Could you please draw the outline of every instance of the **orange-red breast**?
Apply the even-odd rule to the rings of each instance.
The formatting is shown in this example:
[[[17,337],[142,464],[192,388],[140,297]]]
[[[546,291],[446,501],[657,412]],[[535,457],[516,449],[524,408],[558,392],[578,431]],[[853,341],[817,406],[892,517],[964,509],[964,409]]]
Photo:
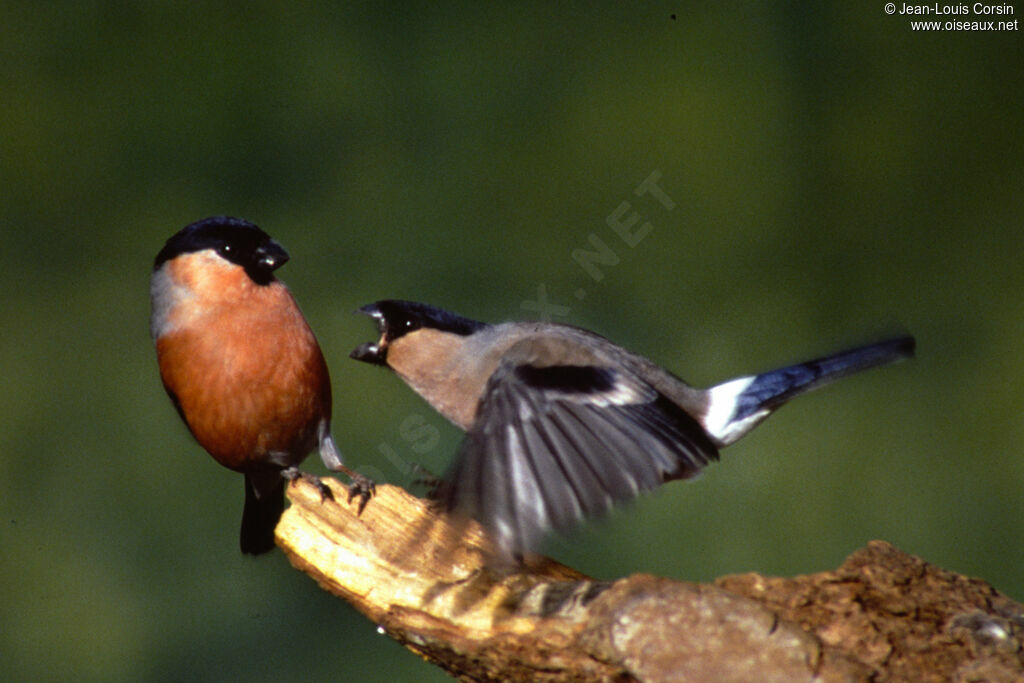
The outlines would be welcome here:
[[[151,326],[161,377],[171,399],[195,439],[222,465],[245,475],[245,500],[240,539],[242,552],[256,555],[271,550],[274,544],[274,529],[284,507],[284,481],[304,475],[297,468],[311,450],[317,449],[327,468],[353,476],[350,494],[360,496],[362,506],[373,492],[373,483],[345,467],[330,432],[332,397],[328,370],[316,338],[287,287],[273,273],[289,259],[287,252],[256,225],[234,217],[212,217],[189,225],[170,238],[155,259],[151,282],[152,315]]]

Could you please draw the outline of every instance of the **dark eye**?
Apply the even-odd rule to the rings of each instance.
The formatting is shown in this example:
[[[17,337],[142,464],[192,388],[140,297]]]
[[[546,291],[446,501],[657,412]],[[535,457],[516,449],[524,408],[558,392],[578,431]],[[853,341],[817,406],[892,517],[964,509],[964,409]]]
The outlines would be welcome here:
[[[233,251],[231,244],[225,244],[218,247],[217,251],[221,256],[228,257]]]
[[[403,311],[399,311],[385,319],[383,331],[389,341],[393,341],[417,330],[423,327],[423,320],[420,316]]]

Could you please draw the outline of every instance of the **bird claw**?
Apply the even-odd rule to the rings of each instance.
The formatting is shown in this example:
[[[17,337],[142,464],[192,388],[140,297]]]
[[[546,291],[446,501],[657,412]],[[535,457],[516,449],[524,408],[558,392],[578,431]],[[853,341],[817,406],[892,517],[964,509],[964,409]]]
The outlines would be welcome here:
[[[346,475],[351,481],[348,487],[348,496],[347,500],[350,504],[358,496],[358,513],[361,514],[367,505],[370,499],[376,492],[376,483],[367,477],[352,470],[343,464],[333,470]],[[328,500],[335,501],[334,496],[330,488],[317,476],[302,472],[294,467],[282,469],[282,476],[291,482],[300,478],[305,480],[316,487],[321,492],[321,502]]]
[[[439,476],[435,474],[418,463],[412,463],[412,470],[416,477],[412,482],[412,484],[425,486],[432,490],[436,488],[441,484],[442,480]]]
[[[430,500],[440,500],[445,498],[448,492],[450,484],[444,478],[434,474],[418,463],[413,463],[413,470],[418,476],[413,480],[413,484],[427,487],[427,498]]]
[[[351,503],[354,498],[359,497],[358,514],[362,513],[371,498],[376,492],[376,485],[374,481],[358,473],[352,472],[349,475],[351,482],[348,488],[348,502]]]
[[[280,475],[292,484],[297,480],[301,479],[316,487],[321,497],[321,503],[327,500],[333,501],[334,497],[333,493],[327,484],[318,476],[304,472],[295,467],[283,469]]]
[[[321,496],[321,504],[326,500],[334,501],[334,496],[332,491],[323,480],[311,474],[307,480],[317,488]]]

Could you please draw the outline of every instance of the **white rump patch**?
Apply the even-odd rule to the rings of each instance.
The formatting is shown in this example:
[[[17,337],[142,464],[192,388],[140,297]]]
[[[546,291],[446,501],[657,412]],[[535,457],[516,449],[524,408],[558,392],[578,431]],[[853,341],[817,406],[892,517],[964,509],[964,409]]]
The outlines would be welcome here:
[[[768,410],[759,410],[738,421],[734,420],[738,400],[755,380],[757,376],[748,376],[735,379],[713,387],[707,390],[706,394],[708,401],[706,412],[702,420],[702,425],[707,433],[722,446],[729,445],[737,440],[767,416]]]

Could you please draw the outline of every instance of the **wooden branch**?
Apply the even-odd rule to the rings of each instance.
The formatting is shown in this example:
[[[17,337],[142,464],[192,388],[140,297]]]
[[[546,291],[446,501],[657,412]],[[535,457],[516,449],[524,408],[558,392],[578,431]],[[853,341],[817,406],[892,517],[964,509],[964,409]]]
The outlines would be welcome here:
[[[295,565],[332,593],[347,600],[393,639],[454,675],[469,680],[695,680],[735,681],[866,680],[1024,680],[1024,608],[981,581],[943,571],[878,540],[856,552],[837,571],[786,579],[750,574],[720,578],[714,585],[700,585],[639,574],[612,582],[599,582],[544,557],[528,557],[524,567],[493,568],[493,553],[481,528],[472,521],[454,521],[398,487],[383,484],[360,516],[340,482],[325,478],[336,498],[322,501],[318,489],[302,479],[288,487],[292,503],[277,527],[277,542]]]

